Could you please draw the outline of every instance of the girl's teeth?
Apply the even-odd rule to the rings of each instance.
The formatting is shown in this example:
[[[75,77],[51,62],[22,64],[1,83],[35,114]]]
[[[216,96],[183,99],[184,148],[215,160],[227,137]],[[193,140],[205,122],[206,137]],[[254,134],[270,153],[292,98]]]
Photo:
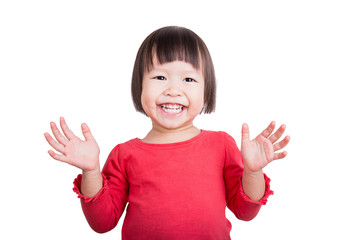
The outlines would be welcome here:
[[[184,106],[178,105],[161,105],[161,107],[165,112],[172,113],[178,113],[182,111],[183,107]]]

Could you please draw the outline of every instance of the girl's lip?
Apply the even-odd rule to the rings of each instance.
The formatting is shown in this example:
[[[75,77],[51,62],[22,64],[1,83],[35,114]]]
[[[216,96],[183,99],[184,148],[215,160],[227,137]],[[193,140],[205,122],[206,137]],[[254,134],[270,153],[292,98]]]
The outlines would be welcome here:
[[[163,103],[157,104],[161,106],[162,105],[178,106],[186,107],[185,106],[185,105],[180,103],[170,102],[167,102]]]

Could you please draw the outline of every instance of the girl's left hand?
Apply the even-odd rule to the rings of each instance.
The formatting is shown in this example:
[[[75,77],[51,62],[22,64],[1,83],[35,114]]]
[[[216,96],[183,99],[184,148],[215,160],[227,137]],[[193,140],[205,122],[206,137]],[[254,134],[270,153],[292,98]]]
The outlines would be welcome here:
[[[282,152],[277,152],[285,147],[290,141],[290,137],[286,136],[281,142],[277,142],[283,134],[285,130],[286,126],[282,124],[277,131],[273,135],[272,133],[275,128],[275,123],[273,120],[265,130],[254,139],[250,141],[249,134],[249,127],[245,122],[242,127],[242,133],[241,150],[244,162],[244,168],[252,172],[256,172],[259,171],[272,161],[275,160],[284,158],[287,154],[286,150]]]

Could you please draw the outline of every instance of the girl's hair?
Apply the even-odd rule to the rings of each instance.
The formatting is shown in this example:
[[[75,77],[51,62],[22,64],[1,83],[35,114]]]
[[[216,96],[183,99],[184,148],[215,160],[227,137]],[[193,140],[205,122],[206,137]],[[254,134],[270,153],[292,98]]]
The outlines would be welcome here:
[[[178,60],[179,61],[184,61],[191,64],[196,70],[202,68],[203,74],[205,80],[204,101],[205,103],[203,112],[208,113],[215,111],[216,83],[214,68],[210,54],[205,44],[200,37],[190,30],[182,27],[172,26],[161,28],[151,33],[144,41],[140,47],[137,54],[133,70],[131,91],[134,105],[137,111],[146,114],[143,109],[141,102],[142,86],[142,81],[144,73],[150,70],[153,65],[153,57],[156,56],[159,63],[162,64]]]

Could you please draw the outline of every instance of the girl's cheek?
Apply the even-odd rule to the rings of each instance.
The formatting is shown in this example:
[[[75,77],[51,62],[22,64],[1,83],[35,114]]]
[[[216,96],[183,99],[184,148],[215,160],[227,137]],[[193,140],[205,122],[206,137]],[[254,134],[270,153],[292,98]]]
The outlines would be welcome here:
[[[151,91],[144,91],[146,89],[143,89],[143,94],[142,92],[141,99],[141,103],[144,110],[147,115],[149,115],[150,111],[153,111],[156,107],[156,98],[153,98],[155,97],[151,95]]]

